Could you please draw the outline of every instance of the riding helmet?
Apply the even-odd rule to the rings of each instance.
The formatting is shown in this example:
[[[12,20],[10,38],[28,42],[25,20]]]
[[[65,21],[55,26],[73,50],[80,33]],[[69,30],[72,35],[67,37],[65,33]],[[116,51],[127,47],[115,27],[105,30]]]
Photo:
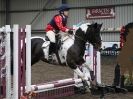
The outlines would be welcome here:
[[[60,13],[66,11],[67,11],[71,8],[66,4],[62,4],[58,9]]]

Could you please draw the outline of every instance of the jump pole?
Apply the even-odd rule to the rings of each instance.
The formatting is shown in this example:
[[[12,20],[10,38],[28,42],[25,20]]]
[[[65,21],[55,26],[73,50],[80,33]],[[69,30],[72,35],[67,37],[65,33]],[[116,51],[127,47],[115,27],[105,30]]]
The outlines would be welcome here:
[[[18,43],[19,39],[18,41],[19,36],[18,38],[19,28],[19,26],[17,25],[13,25],[13,34],[14,32],[13,37],[13,66],[14,64],[13,73],[13,99],[19,99],[19,91],[18,93],[19,89],[19,85],[18,81],[19,83],[18,79],[19,81],[18,76],[18,71],[19,73],[18,69],[19,67],[18,68],[19,63],[18,62],[19,58],[18,49],[19,51],[18,47],[19,41]]]
[[[30,48],[31,44],[31,29],[30,25],[27,25],[25,30],[26,34],[26,56],[27,54],[26,59],[27,60],[26,63],[27,63],[26,66],[26,91],[27,93],[31,91],[39,92],[41,91],[43,92],[47,90],[57,89],[63,87],[71,86],[75,86],[77,84],[82,84],[82,80],[80,79],[76,79],[72,78],[60,80],[49,83],[38,85],[31,85],[31,48],[30,50],[31,46]],[[13,88],[13,99],[18,99],[19,95],[18,89],[19,85],[18,87],[19,83],[18,85],[18,59],[19,59],[18,55],[19,57],[18,52],[18,39],[19,27],[18,25],[14,25],[13,27],[14,37],[14,67],[15,65],[14,70],[14,75],[13,80],[14,80],[13,84],[14,82],[13,86],[14,90]],[[16,60],[15,58],[16,56]]]
[[[6,46],[5,44],[6,48],[5,50],[6,58],[6,65],[5,63],[6,69],[6,99],[10,99],[11,97],[11,68],[10,70],[11,64],[11,53],[10,49],[11,51],[10,44],[10,36],[11,30],[10,25],[6,25],[5,27],[6,39]]]
[[[59,87],[68,86],[66,85],[71,86],[69,85],[74,86],[75,84],[79,84],[82,83],[82,79],[79,79],[69,78],[67,79],[59,80],[54,82],[41,84],[42,85],[32,85],[31,87],[32,91],[46,90],[55,89]],[[86,80],[87,80],[87,79],[86,78]]]
[[[25,28],[26,36],[26,92],[30,92],[31,90],[31,25],[26,25],[26,30]]]
[[[87,67],[88,65],[90,69],[94,72],[94,76],[96,77],[96,80],[98,84],[101,84],[101,57],[100,52],[95,50],[92,45],[93,44],[89,44],[89,49],[87,49],[87,54],[85,55],[86,57],[86,61]]]
[[[0,74],[1,72],[0,77],[0,81],[2,81],[1,83],[4,81],[2,80],[6,80],[4,82],[6,83],[1,90],[3,93],[2,97],[1,95],[0,97],[3,98],[1,97],[8,99],[12,98],[11,97],[11,77],[10,64],[10,60],[11,62],[10,57],[10,34],[11,30],[10,25],[6,25],[5,27],[0,28],[0,32],[2,32],[5,34],[2,36],[5,36],[5,38],[0,37],[2,38],[0,39],[4,39],[4,42],[1,42],[1,45],[3,43],[5,44],[1,46],[1,50],[3,55],[0,57],[1,63],[5,60],[5,63],[1,65],[1,71]],[[3,49],[4,50],[4,54],[3,51]],[[3,48],[4,45],[4,49]],[[3,79],[4,77],[5,79]]]
[[[103,83],[101,81],[101,55],[99,51],[97,51],[96,55],[97,53],[97,60],[96,58],[97,66],[96,64],[97,72],[96,71],[97,79],[96,77],[97,80],[98,85],[99,84]]]

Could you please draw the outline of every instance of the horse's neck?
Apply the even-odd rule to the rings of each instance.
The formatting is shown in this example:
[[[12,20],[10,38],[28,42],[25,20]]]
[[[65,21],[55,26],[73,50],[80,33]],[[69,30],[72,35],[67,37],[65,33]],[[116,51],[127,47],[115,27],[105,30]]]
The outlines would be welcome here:
[[[83,41],[75,40],[74,36],[64,36],[66,37],[62,37],[62,46],[61,44],[62,48],[63,49],[59,50],[60,52],[59,53],[60,57],[63,55],[65,58],[65,59],[61,58],[61,60],[62,63],[65,62],[65,61],[67,53],[67,50],[72,46],[76,46],[77,49],[78,47],[79,53],[78,54],[82,55],[80,56],[84,55],[85,49],[85,42]],[[76,50],[76,49],[75,48],[75,50]]]
[[[84,49],[85,45],[86,42],[80,39],[75,39],[74,41],[74,45],[78,45],[78,47],[82,49],[83,47]]]
[[[85,49],[85,44],[86,42],[81,38],[84,38],[79,35],[77,35],[78,37],[75,36],[75,35],[71,36],[73,35],[67,37],[69,38],[66,40],[66,44],[68,45],[65,45],[69,47],[67,47],[68,49],[72,46],[76,46],[74,47],[77,48],[79,51],[79,53],[77,54],[84,55]]]
[[[75,46],[78,51],[77,55],[78,53],[82,58],[84,56],[85,48],[85,42],[77,41],[75,41],[73,45],[74,46]]]

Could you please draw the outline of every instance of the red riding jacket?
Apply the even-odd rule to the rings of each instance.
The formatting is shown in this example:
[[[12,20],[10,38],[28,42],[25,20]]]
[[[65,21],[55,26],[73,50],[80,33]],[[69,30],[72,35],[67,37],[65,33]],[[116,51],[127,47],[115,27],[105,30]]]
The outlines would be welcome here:
[[[57,16],[56,14],[48,24],[46,28],[46,32],[51,30],[55,32],[56,33],[58,33],[61,29],[62,32],[66,32],[71,28],[69,28],[66,26],[67,22],[67,18],[69,18],[61,14],[57,14]]]

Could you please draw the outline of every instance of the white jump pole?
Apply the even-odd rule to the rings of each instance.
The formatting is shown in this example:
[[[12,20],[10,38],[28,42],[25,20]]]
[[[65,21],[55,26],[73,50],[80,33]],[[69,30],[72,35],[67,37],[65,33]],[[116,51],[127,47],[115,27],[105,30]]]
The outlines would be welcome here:
[[[13,25],[13,34],[14,32],[13,37],[13,49],[14,47],[13,51],[14,49],[13,54],[13,60],[14,58],[13,63],[14,63],[13,66],[14,64],[13,73],[13,99],[19,99],[18,92],[18,64],[19,66],[18,61],[19,58],[18,55],[19,57],[18,52],[18,35],[19,29],[19,25]]]
[[[97,66],[96,64],[97,71],[96,76],[97,74],[96,78],[97,76],[97,83],[100,84],[101,84],[101,55],[99,51],[97,51],[97,57],[96,62],[97,60]]]
[[[82,82],[82,79],[78,78],[80,79],[69,78],[67,79],[59,80],[52,83],[47,83],[49,84],[45,83],[47,84],[36,85],[32,85],[31,87],[32,91],[39,91],[43,90],[43,91],[52,89],[56,88],[55,89],[59,87],[67,86],[74,85],[72,86],[79,84],[83,83]],[[86,80],[88,80],[87,77]]]
[[[31,25],[26,25],[26,30],[25,28],[26,36],[26,92],[32,91],[31,90]]]
[[[90,58],[90,66],[89,66],[91,70],[94,70],[93,64],[93,56],[94,58],[93,53],[93,48],[92,44],[90,44],[89,48],[89,52],[90,56],[89,54]],[[96,71],[94,71],[94,72],[95,72]]]
[[[11,56],[10,58],[11,54],[10,49],[11,51],[10,44],[10,34],[11,30],[10,25],[6,25],[5,27],[6,39],[6,50],[5,48],[6,52],[5,50],[6,56],[6,99],[11,99]]]

